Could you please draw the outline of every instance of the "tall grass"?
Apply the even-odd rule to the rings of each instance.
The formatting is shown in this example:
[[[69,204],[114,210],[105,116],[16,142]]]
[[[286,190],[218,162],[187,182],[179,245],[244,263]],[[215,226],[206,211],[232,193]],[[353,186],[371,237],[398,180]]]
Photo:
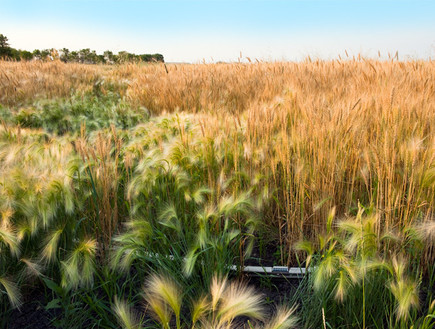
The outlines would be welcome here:
[[[435,325],[430,319],[434,317],[434,297],[432,288],[425,292],[424,298],[421,298],[419,288],[433,286],[433,266],[429,266],[431,273],[427,276],[422,273],[420,267],[414,265],[420,258],[424,249],[422,242],[428,234],[421,234],[421,229],[414,226],[408,227],[401,232],[383,232],[379,235],[376,231],[376,223],[380,217],[371,209],[365,209],[360,206],[357,215],[353,218],[336,222],[332,213],[327,219],[327,233],[319,236],[316,244],[309,241],[300,241],[297,246],[308,254],[307,263],[309,274],[303,281],[294,297],[301,302],[301,313],[307,327],[321,327],[322,323],[335,328],[342,328],[350,326],[364,328],[409,328],[412,324],[425,323],[425,329]],[[424,313],[418,311],[422,300]]]
[[[312,241],[311,250],[321,249],[326,258],[317,265],[325,271],[310,283],[333,299],[319,299],[326,318],[335,312],[351,312],[350,308],[341,309],[347,285],[352,286],[359,312],[350,314],[361,328],[374,321],[366,316],[378,298],[390,301],[386,316],[392,327],[415,318],[416,292],[422,277],[433,282],[433,231],[435,196],[435,65],[433,61],[381,61],[360,59],[292,63],[206,64],[191,65],[129,64],[109,67],[59,63],[0,62],[0,294],[3,305],[20,306],[20,284],[31,277],[41,283],[48,278],[57,284],[53,289],[64,301],[77,299],[102,316],[105,303],[98,309],[87,289],[94,283],[108,296],[118,291],[115,281],[125,277],[132,291],[133,283],[162,268],[185,289],[207,289],[214,275],[213,267],[222,276],[227,275],[229,261],[242,265],[256,244],[276,248],[277,264],[292,265],[303,255],[294,248],[296,240]],[[361,204],[376,216],[366,222],[360,212]],[[400,281],[396,273],[405,263],[410,271]],[[126,308],[118,302],[119,319],[128,319]],[[409,307],[391,302],[405,296]],[[338,228],[328,218],[344,220]],[[422,284],[424,294],[430,295],[432,290]],[[382,266],[371,263],[375,258],[382,261]],[[392,249],[396,257],[385,258]],[[106,286],[104,277],[114,281]],[[326,287],[319,285],[321,281],[330,282]],[[423,302],[426,311],[431,303]],[[399,257],[406,249],[407,257]]]

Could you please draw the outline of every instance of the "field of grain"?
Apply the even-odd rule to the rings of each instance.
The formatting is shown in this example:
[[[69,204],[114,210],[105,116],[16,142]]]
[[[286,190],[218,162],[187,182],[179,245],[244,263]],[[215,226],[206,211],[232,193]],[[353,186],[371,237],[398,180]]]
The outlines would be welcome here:
[[[29,299],[29,290],[45,290],[45,308],[53,312],[54,325],[114,327],[211,328],[261,327],[266,328],[410,328],[434,328],[433,286],[435,282],[435,61],[379,61],[360,58],[333,61],[267,62],[220,64],[128,64],[111,66],[36,62],[0,62],[0,313],[6,321]],[[242,284],[226,282],[230,265],[267,261],[273,265],[298,266],[312,269],[295,291],[283,292],[275,317],[262,311],[261,298]],[[144,297],[153,317],[138,307]]]

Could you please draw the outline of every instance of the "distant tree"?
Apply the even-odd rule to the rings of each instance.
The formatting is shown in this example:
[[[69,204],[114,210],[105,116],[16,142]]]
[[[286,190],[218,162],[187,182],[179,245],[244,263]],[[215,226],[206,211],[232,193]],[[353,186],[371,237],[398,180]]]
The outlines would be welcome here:
[[[154,54],[152,55],[155,61],[160,62],[164,62],[164,56],[161,54]]]
[[[51,54],[51,50],[49,49],[44,49],[40,51],[40,58],[43,60],[47,60]]]
[[[0,57],[7,57],[11,56],[11,47],[10,47],[8,42],[8,38],[2,34],[0,34]]]
[[[20,54],[20,50],[19,50],[9,47],[9,51],[7,55],[6,56],[11,59],[17,60],[19,61],[21,59]]]
[[[39,49],[35,49],[32,53],[33,58],[36,59],[40,59],[41,57],[41,53]]]
[[[9,58],[17,60],[29,60],[33,59],[46,60],[52,60],[59,59],[65,62],[76,62],[90,64],[102,63],[107,64],[134,62],[165,62],[162,54],[141,54],[139,55],[125,51],[121,51],[116,55],[111,51],[107,50],[101,55],[97,54],[96,51],[89,48],[82,49],[78,51],[71,51],[67,48],[63,48],[59,50],[53,48],[40,50],[36,49],[32,52],[24,50],[19,50],[9,47],[8,38],[2,34],[0,34],[0,58]]]
[[[112,51],[106,50],[103,54],[105,61],[112,64],[114,61],[114,55]]]
[[[19,50],[19,58],[23,60],[31,60],[33,58],[33,54],[31,52],[24,50]]]
[[[76,51],[72,51],[70,54],[70,60],[73,62],[79,62],[79,53]]]
[[[98,63],[104,63],[102,64],[106,63],[106,61],[104,55],[99,55],[97,56],[98,60]]]
[[[119,51],[118,54],[118,62],[121,63],[129,62],[131,60],[132,56],[132,54],[131,54],[126,51]]]
[[[144,54],[140,55],[140,57],[141,61],[146,62],[150,62],[152,59],[152,55],[148,54]]]
[[[60,52],[61,52],[60,58],[61,60],[62,61],[66,63],[66,62],[70,61],[70,53],[69,49],[65,48],[62,48]]]
[[[95,63],[95,57],[97,56],[95,51],[91,51],[91,49],[89,48],[84,48],[86,49],[81,49],[78,53],[79,62],[81,63],[85,63],[90,64]]]
[[[7,48],[9,47],[8,38],[2,34],[0,34],[0,48]]]
[[[144,55],[140,55],[140,59],[145,62],[164,62],[164,58],[163,55],[159,54],[142,54]]]
[[[89,48],[85,48],[87,49],[82,49],[78,51],[78,58],[80,63],[84,63],[87,57],[89,56],[90,50]]]
[[[88,63],[93,64],[97,63],[98,61],[98,55],[97,55],[95,50],[92,50],[89,55],[88,59]]]

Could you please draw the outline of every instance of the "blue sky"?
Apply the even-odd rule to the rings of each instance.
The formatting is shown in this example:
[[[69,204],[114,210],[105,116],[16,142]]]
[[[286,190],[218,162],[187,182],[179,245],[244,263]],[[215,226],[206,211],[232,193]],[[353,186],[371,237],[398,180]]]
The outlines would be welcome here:
[[[100,53],[107,49],[115,51],[125,50],[137,53],[162,53],[167,61],[186,62],[237,60],[240,55],[263,60],[299,60],[306,57],[335,58],[346,50],[350,54],[360,54],[370,57],[376,57],[378,50],[384,55],[398,51],[401,58],[435,58],[435,1],[380,0],[376,1],[340,0],[300,0],[296,1],[254,0],[109,0],[0,0],[0,32],[8,37],[11,45],[16,48],[32,50],[36,48],[67,48],[72,49],[91,48]]]

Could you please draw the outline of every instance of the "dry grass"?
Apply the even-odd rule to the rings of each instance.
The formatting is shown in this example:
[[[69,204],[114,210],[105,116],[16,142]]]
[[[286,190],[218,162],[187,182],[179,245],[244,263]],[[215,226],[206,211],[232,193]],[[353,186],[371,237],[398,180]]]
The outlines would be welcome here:
[[[112,125],[111,134],[97,133],[90,141],[86,134],[85,126],[82,125],[81,136],[75,140],[75,149],[82,159],[84,166],[82,170],[81,177],[82,183],[92,191],[92,200],[91,207],[87,208],[88,217],[94,219],[95,232],[98,232],[97,237],[101,246],[108,247],[113,235],[117,232],[119,216],[118,199],[118,194],[120,187],[120,183],[119,179],[120,173],[119,163],[122,141],[118,137],[115,129]],[[100,250],[104,254],[105,250]]]
[[[107,70],[105,67],[91,66],[72,64],[65,64],[59,61],[48,63],[36,61],[34,62],[8,62],[2,61],[0,64],[0,103],[4,105],[13,106],[25,104],[38,97],[46,98],[65,97],[71,96],[71,90],[88,90],[93,88],[95,82],[99,80],[103,72]]]
[[[179,127],[184,148],[195,147],[220,155],[219,167],[222,173],[243,172],[253,179],[258,173],[267,176],[263,184],[276,194],[264,215],[264,222],[278,228],[282,255],[290,255],[291,246],[303,235],[312,236],[325,227],[324,222],[329,210],[335,205],[339,219],[356,210],[358,201],[366,205],[373,205],[382,216],[377,225],[388,231],[407,226],[416,221],[433,221],[435,200],[435,185],[433,181],[435,158],[435,61],[385,62],[363,59],[344,61],[308,61],[301,63],[206,64],[192,65],[126,65],[111,67],[55,63],[16,63],[0,62],[0,103],[14,107],[38,97],[68,96],[72,88],[85,91],[94,88],[96,82],[104,80],[116,83],[132,105],[146,107],[155,115],[177,111],[197,113],[189,118],[195,127],[188,133]],[[208,185],[212,188],[219,188],[210,168]]]

